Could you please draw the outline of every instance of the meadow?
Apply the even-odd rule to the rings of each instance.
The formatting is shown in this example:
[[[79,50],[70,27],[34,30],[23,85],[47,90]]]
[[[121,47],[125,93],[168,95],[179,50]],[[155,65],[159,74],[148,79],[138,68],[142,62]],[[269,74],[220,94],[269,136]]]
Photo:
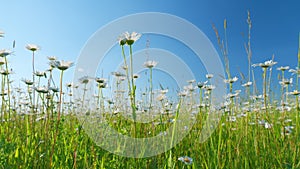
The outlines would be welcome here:
[[[198,82],[192,79],[178,93],[177,103],[170,101],[166,95],[169,91],[163,87],[155,89],[152,84],[152,71],[158,63],[152,60],[144,62],[144,67],[149,70],[149,83],[143,93],[136,93],[136,82],[139,78],[132,69],[134,44],[139,42],[140,33],[123,33],[118,40],[120,47],[120,57],[124,58],[123,72],[112,72],[114,79],[114,84],[102,77],[83,77],[77,82],[64,84],[63,75],[75,63],[68,61],[59,60],[55,57],[48,57],[49,69],[42,71],[36,71],[34,59],[39,51],[39,45],[29,44],[24,47],[28,50],[28,55],[32,57],[32,79],[21,79],[26,88],[15,87],[12,82],[9,60],[13,52],[6,49],[0,50],[1,96],[0,147],[0,168],[95,168],[99,169],[124,168],[162,168],[171,169],[228,168],[300,168],[299,147],[300,149],[299,102],[298,79],[300,72],[300,48],[299,48],[297,69],[292,69],[288,66],[276,67],[278,63],[273,60],[255,64],[250,61],[252,56],[250,36],[252,24],[248,15],[249,39],[245,46],[249,65],[247,78],[231,76],[228,56],[227,39],[222,39],[216,27],[214,27],[226,70],[226,78],[224,82],[228,88],[228,92],[225,98],[225,102],[220,105],[212,105],[212,96],[215,86],[209,81],[217,75],[206,74],[206,81]],[[98,143],[85,131],[91,128],[104,137],[105,133],[99,133],[104,130],[96,126],[104,121],[121,134],[136,138],[145,138],[158,135],[166,135],[164,131],[173,126],[169,142],[165,151],[157,155],[143,158],[132,158],[109,152],[101,147],[109,144],[121,146],[120,142]],[[217,126],[211,136],[204,142],[198,141],[207,119],[210,114],[216,114]],[[281,86],[278,92],[274,91],[278,97],[273,97],[269,86],[275,81]],[[86,93],[89,89],[88,84],[97,85],[93,98],[86,98]],[[177,132],[187,134],[178,144],[173,144],[177,136]],[[183,113],[185,121],[194,120],[194,124],[188,128],[183,121],[178,120]],[[113,86],[113,98],[106,96],[104,91]],[[262,86],[258,87],[254,77],[261,76],[263,80]],[[278,82],[270,77],[271,72],[280,74]],[[61,73],[59,79],[54,79],[52,75],[54,71]],[[147,117],[154,120],[149,123],[139,123]],[[254,75],[254,69],[263,69],[262,73]],[[238,80],[244,80],[242,86],[238,87]],[[294,80],[285,78],[289,73]],[[2,40],[5,34],[1,31],[0,35]],[[74,91],[79,93],[78,97],[74,97]],[[225,19],[224,24],[225,34],[227,27]],[[91,124],[84,123],[87,118]],[[155,152],[157,144],[152,147]]]

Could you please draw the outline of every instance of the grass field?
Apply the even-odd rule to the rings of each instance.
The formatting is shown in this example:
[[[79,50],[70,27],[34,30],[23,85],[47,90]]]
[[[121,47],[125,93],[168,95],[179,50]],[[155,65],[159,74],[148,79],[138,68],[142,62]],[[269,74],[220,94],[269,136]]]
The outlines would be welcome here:
[[[13,168],[104,168],[108,169],[115,168],[172,168],[176,169],[189,168],[229,168],[233,169],[244,168],[300,168],[299,150],[300,146],[299,122],[298,81],[299,69],[293,70],[288,67],[279,67],[275,70],[269,68],[277,66],[274,60],[252,65],[250,39],[246,46],[249,62],[249,80],[243,79],[246,83],[238,88],[237,77],[231,77],[227,49],[223,44],[216,28],[214,26],[219,41],[221,52],[224,57],[227,76],[228,93],[224,103],[220,105],[211,105],[211,97],[215,87],[209,82],[213,75],[208,75],[206,82],[189,81],[185,87],[178,94],[178,102],[173,103],[168,100],[165,89],[155,89],[151,86],[152,74],[150,72],[148,89],[146,93],[146,104],[137,99],[135,80],[139,77],[135,76],[131,65],[134,59],[132,55],[132,48],[141,35],[136,33],[122,35],[119,40],[121,48],[120,52],[125,59],[127,57],[125,47],[129,52],[130,63],[125,63],[125,68],[123,74],[113,73],[117,84],[109,84],[107,80],[100,77],[83,77],[79,85],[71,83],[63,85],[63,75],[74,63],[63,61],[59,61],[54,57],[48,57],[50,68],[44,72],[37,72],[34,67],[34,58],[40,48],[35,44],[25,46],[32,55],[32,66],[33,75],[32,79],[23,79],[24,84],[28,88],[20,88],[13,86],[10,82],[11,66],[7,63],[12,51],[6,50],[0,50],[1,78],[0,167],[4,169]],[[169,145],[171,149],[153,157],[138,158],[123,157],[105,150],[98,145],[94,141],[86,132],[87,127],[93,128],[93,125],[84,123],[83,119],[97,119],[97,117],[106,120],[110,127],[122,134],[132,137],[143,138],[165,134],[164,131],[172,126],[180,126],[180,130],[173,130]],[[204,142],[199,141],[202,130],[209,114],[219,114],[216,118],[219,122],[211,136]],[[271,75],[272,71],[277,71],[281,76],[279,80],[281,87],[275,94],[279,97],[273,97],[270,91]],[[251,73],[257,66],[263,69],[261,76],[263,80],[261,88],[263,92],[258,92],[255,79],[251,78]],[[85,98],[86,87],[90,82],[98,85],[95,96],[91,98]],[[195,120],[195,124],[188,128],[177,118],[181,114],[189,115],[186,119]],[[107,99],[103,92],[110,86],[117,86],[114,98]],[[148,123],[138,123],[141,114],[147,116],[156,116],[154,122]],[[173,145],[177,132],[182,133],[186,132],[186,136],[178,144]],[[155,61],[147,62],[143,65],[151,71],[156,65]],[[94,103],[94,109],[87,110],[85,106],[89,99]],[[82,90],[82,97],[74,98],[72,93],[77,90]],[[53,70],[60,72],[60,79],[52,79]],[[293,81],[284,77],[287,73],[293,73],[294,79]],[[122,143],[113,142],[104,144],[122,145]],[[251,29],[250,17],[248,18],[249,33]],[[42,84],[41,79],[46,80],[47,84]],[[95,120],[95,126],[102,121]],[[228,29],[224,21],[224,30]],[[297,58],[300,59],[300,50]]]

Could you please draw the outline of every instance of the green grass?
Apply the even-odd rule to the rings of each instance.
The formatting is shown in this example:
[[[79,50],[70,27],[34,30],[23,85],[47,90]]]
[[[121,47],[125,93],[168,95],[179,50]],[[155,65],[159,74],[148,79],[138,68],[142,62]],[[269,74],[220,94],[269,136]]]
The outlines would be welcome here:
[[[174,104],[170,107],[168,98],[164,97],[166,90],[152,94],[152,84],[150,84],[151,94],[147,93],[142,98],[150,97],[150,107],[146,115],[156,114],[158,118],[149,123],[141,123],[137,120],[138,108],[143,107],[138,103],[135,82],[133,78],[132,61],[127,66],[124,83],[117,80],[117,84],[106,84],[105,80],[98,79],[99,86],[96,101],[96,109],[85,111],[85,104],[88,102],[86,96],[87,85],[91,79],[84,77],[82,81],[84,91],[81,99],[73,98],[72,91],[79,88],[71,85],[67,86],[67,93],[63,94],[62,73],[73,64],[69,61],[67,67],[61,62],[54,62],[61,66],[60,68],[52,64],[52,68],[61,69],[60,89],[51,90],[46,87],[44,91],[30,90],[35,81],[26,81],[27,89],[17,89],[10,85],[9,65],[6,58],[10,54],[2,53],[0,57],[5,57],[5,62],[0,67],[7,70],[1,73],[0,155],[0,169],[52,168],[80,169],[85,168],[105,169],[122,168],[134,169],[138,168],[153,169],[196,169],[205,168],[210,169],[214,168],[235,169],[243,168],[248,169],[256,168],[267,169],[281,168],[294,169],[300,168],[299,150],[300,146],[300,137],[298,93],[294,92],[296,96],[284,96],[282,88],[280,100],[276,101],[270,94],[267,89],[270,85],[271,80],[267,81],[268,66],[264,68],[264,96],[251,99],[250,95],[256,95],[254,85],[252,94],[248,85],[245,89],[246,96],[241,96],[237,93],[233,93],[234,82],[229,83],[230,98],[226,99],[227,105],[217,110],[213,110],[211,104],[213,88],[209,80],[208,84],[198,85],[199,89],[195,89],[195,82],[190,81],[185,91],[180,92],[178,107]],[[97,119],[99,115],[108,122],[109,126],[119,133],[130,137],[143,138],[157,136],[168,129],[172,129],[170,133],[171,137],[169,144],[171,148],[155,156],[144,158],[134,158],[124,157],[107,151],[99,145],[105,145],[109,144],[120,147],[123,143],[118,143],[118,139],[110,143],[96,143],[86,132],[93,128],[99,136],[105,136],[105,132],[97,132]],[[199,141],[209,113],[221,115],[216,128],[210,137],[204,142]],[[117,89],[128,87],[122,95],[113,97],[115,104],[104,99],[102,90],[106,90],[107,85],[117,85]],[[222,52],[226,60],[226,71],[230,80],[229,61],[227,57],[228,53],[226,41],[226,49]],[[186,123],[190,119],[196,119],[190,130],[185,129],[185,124],[180,118],[182,114]],[[188,134],[177,144],[173,146],[173,142],[178,136],[179,132]],[[56,87],[53,82],[51,69],[48,79],[47,87]],[[177,159],[186,156],[192,158],[191,164],[187,164]],[[129,41],[130,55],[132,60],[132,44],[140,37],[134,33],[136,39]],[[125,59],[124,47],[128,40],[124,36],[121,43],[123,56]],[[96,124],[84,122],[81,117],[91,120],[95,120]],[[122,115],[132,116],[132,120],[125,119]],[[254,71],[250,67],[251,60],[249,59],[249,72]],[[247,49],[249,58],[250,44],[250,40]],[[39,48],[30,49],[34,54]],[[290,109],[278,110],[277,106]],[[170,128],[173,126],[180,127],[179,130]],[[152,150],[157,145],[149,145]],[[244,104],[244,100],[248,100],[248,104]],[[290,92],[287,85],[286,92]],[[131,100],[124,100],[125,96]],[[284,99],[288,105],[282,103]],[[161,111],[169,113],[160,114]],[[124,110],[126,106],[130,109]],[[158,99],[153,99],[159,95]],[[202,103],[207,106],[202,107]],[[114,112],[120,108],[119,112]],[[149,78],[152,78],[152,72]],[[75,115],[79,113],[80,117]]]
[[[282,134],[284,124],[280,124],[281,113],[277,111],[272,111],[269,122],[274,125],[270,130],[261,125],[247,125],[247,123],[254,121],[256,117],[254,113],[248,113],[248,122],[246,117],[237,118],[236,122],[228,122],[226,116],[223,116],[216,130],[206,142],[202,143],[198,142],[199,134],[202,127],[201,122],[206,118],[201,116],[203,113],[199,114],[198,121],[193,127],[190,133],[177,145],[169,151],[154,157],[148,158],[138,159],[123,157],[109,153],[96,145],[85,133],[78,121],[76,116],[70,115],[63,116],[58,127],[60,131],[57,138],[52,162],[49,161],[55,132],[56,120],[40,120],[33,125],[28,123],[27,119],[32,117],[26,115],[22,116],[18,115],[14,115],[12,119],[1,123],[0,152],[0,164],[1,168],[49,168],[50,164],[54,168],[170,168],[257,168],[300,168],[300,159],[298,158],[300,143],[299,141],[300,135],[295,133],[296,129],[288,136]],[[188,156],[194,159],[192,165],[186,165],[177,159],[181,156]],[[168,166],[169,154],[172,151],[172,166]],[[289,114],[293,122],[296,111],[292,110]],[[293,124],[299,131],[299,125]],[[138,125],[140,130],[145,128]],[[123,128],[123,124],[118,127]],[[112,117],[111,122],[115,120]],[[111,125],[117,129],[117,126]]]

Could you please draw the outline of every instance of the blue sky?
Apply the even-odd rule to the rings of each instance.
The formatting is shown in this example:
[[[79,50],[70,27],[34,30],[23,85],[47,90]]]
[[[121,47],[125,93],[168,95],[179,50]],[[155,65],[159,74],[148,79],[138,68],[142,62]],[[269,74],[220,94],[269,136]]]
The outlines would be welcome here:
[[[239,76],[238,68],[247,75],[247,59],[243,44],[247,41],[247,24],[246,22],[248,9],[251,13],[253,27],[252,32],[252,45],[253,55],[252,62],[255,63],[271,59],[273,54],[275,55],[275,60],[279,62],[278,66],[283,66],[288,65],[291,67],[296,67],[298,47],[298,37],[300,29],[300,14],[298,10],[300,2],[292,0],[284,1],[275,0],[271,1],[235,0],[187,0],[183,1],[165,0],[155,0],[123,1],[117,0],[107,1],[78,1],[68,0],[60,1],[56,0],[48,1],[50,0],[40,1],[36,0],[18,1],[15,0],[7,1],[2,0],[0,14],[0,30],[5,31],[5,38],[0,39],[0,48],[12,49],[12,41],[16,40],[16,47],[14,50],[14,55],[8,58],[15,73],[13,76],[16,81],[22,77],[31,78],[31,53],[25,50],[25,45],[29,43],[33,43],[41,46],[41,50],[37,52],[36,59],[36,70],[43,70],[48,69],[46,56],[56,56],[60,59],[66,60],[70,60],[75,62],[81,50],[86,42],[92,34],[105,25],[114,20],[127,15],[143,12],[159,12],[172,14],[185,19],[195,25],[206,34],[218,50],[216,37],[211,25],[214,23],[219,30],[222,37],[223,20],[226,18],[228,22],[228,30],[229,56],[232,74]],[[66,72],[66,76],[72,78],[74,67]]]

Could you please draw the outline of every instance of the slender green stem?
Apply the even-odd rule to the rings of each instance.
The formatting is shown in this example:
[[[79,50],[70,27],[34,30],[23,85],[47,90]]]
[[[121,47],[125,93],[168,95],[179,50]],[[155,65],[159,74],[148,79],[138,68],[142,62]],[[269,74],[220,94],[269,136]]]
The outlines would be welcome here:
[[[135,129],[134,133],[136,133],[136,106],[135,95],[136,87],[134,83],[133,70],[133,60],[132,49],[132,45],[129,45],[130,49],[130,67],[131,83],[131,88],[132,86],[131,93],[131,102],[132,114],[134,122],[134,131]]]
[[[35,89],[34,91],[35,85],[35,53],[33,50],[32,55],[32,74],[33,78],[32,76],[33,84],[32,96],[33,94],[32,98],[33,102],[33,107],[32,108],[33,112],[31,113],[34,113],[35,109]]]
[[[122,54],[124,62],[125,69],[127,80],[129,93],[131,93],[131,88],[129,76],[128,63],[127,65],[126,57],[124,49],[124,45],[121,46],[122,52]]]
[[[266,78],[267,72],[267,68],[263,68],[263,83],[264,89],[263,93],[264,97],[264,104],[266,115],[268,115],[268,111],[267,108],[268,110],[267,105],[267,80],[266,82],[267,76]]]
[[[9,75],[9,70],[8,72],[9,69],[8,68],[7,57],[3,57],[5,58],[5,62],[6,70],[8,73],[6,76],[7,84],[7,88],[8,102],[8,111],[9,117],[10,119],[11,107],[10,92],[10,88]]]
[[[57,119],[59,122],[60,119],[62,107],[62,100],[63,86],[63,75],[64,71],[62,69],[60,76],[60,95],[59,100],[58,111],[58,115]]]
[[[153,70],[154,69],[150,68],[150,99],[149,108],[149,112],[150,112],[152,108],[153,94],[153,80],[152,82],[153,74]]]

